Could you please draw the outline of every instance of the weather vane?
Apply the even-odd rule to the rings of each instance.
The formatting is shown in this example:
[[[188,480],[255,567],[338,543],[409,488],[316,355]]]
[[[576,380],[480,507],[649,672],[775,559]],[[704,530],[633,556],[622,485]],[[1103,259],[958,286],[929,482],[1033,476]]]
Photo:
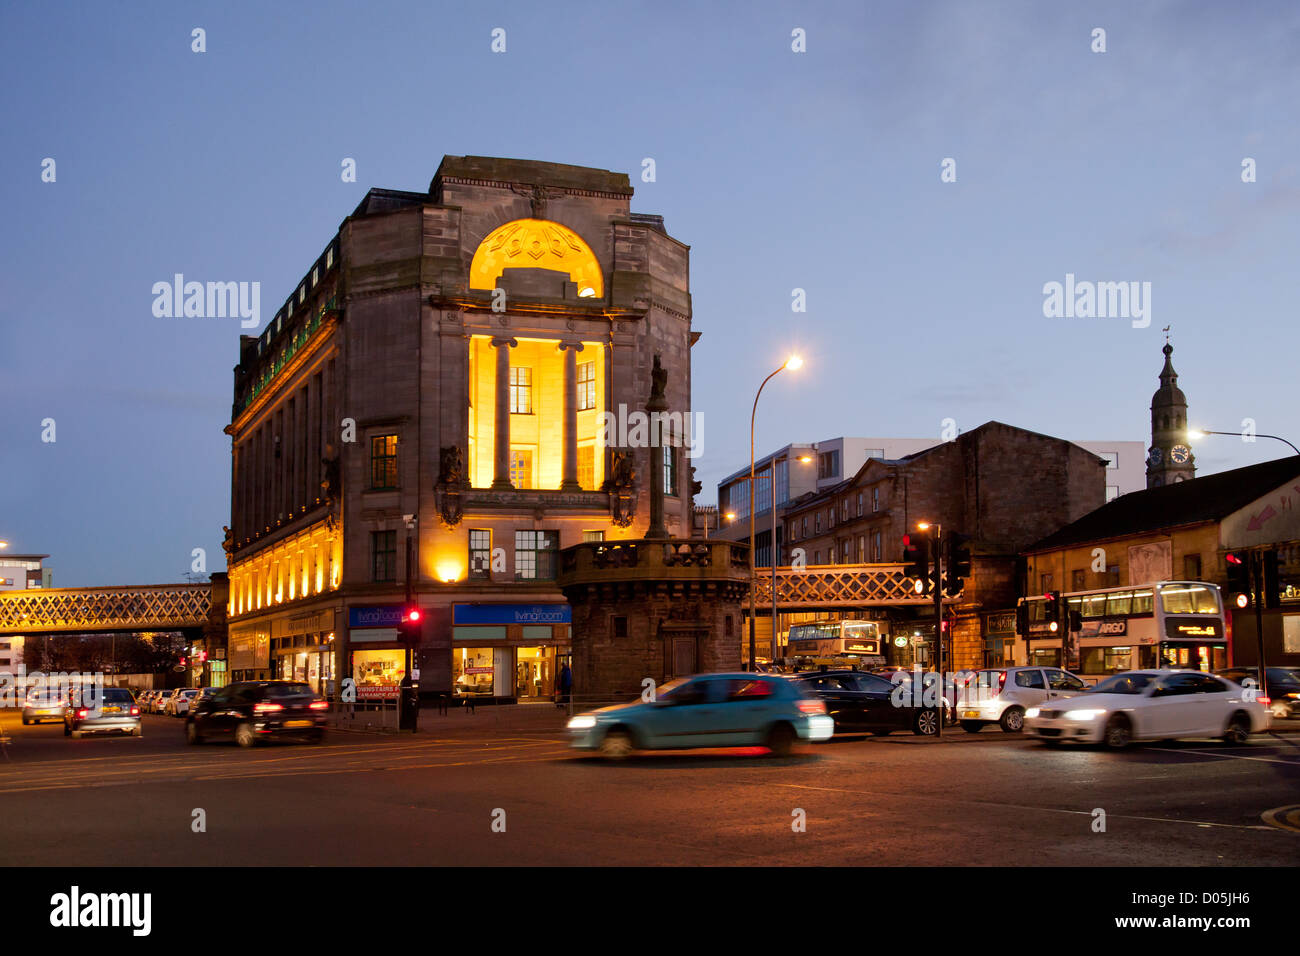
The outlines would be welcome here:
[[[1171,325],[1163,328],[1163,332],[1165,333],[1166,339],[1166,343],[1169,344]]]

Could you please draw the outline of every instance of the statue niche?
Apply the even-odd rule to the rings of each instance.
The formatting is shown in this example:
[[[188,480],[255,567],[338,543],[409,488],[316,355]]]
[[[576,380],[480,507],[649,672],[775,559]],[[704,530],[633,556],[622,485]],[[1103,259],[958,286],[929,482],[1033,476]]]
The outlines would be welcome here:
[[[635,513],[637,493],[637,474],[632,453],[624,450],[616,450],[612,452],[610,473],[601,488],[610,495],[611,520],[617,527],[627,527],[632,523]]]
[[[462,520],[463,512],[461,501],[461,491],[465,484],[463,454],[459,446],[454,445],[440,448],[440,472],[435,487],[439,516],[441,521],[448,530],[454,529]]]

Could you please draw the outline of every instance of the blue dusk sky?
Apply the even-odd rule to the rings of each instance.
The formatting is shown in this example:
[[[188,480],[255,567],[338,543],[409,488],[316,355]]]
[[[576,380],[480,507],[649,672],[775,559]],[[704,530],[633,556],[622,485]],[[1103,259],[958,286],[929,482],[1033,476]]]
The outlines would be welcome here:
[[[239,320],[154,318],[152,284],[173,277],[261,282],[263,321],[283,301],[369,187],[425,190],[444,153],[528,158],[627,171],[636,187],[632,210],[664,215],[669,233],[692,247],[694,408],[705,420],[702,502],[712,501],[717,479],[747,463],[750,407],[757,384],[793,349],[807,364],[768,385],[758,415],[758,449],[843,435],[937,436],[945,417],[967,430],[991,419],[1071,439],[1146,440],[1165,326],[1172,325],[1175,363],[1195,424],[1230,431],[1252,417],[1260,430],[1300,440],[1294,405],[1300,174],[1300,7],[1292,3],[1145,2],[647,3],[326,3],[8,3],[0,14],[0,74],[6,92],[0,170],[8,226],[0,237],[0,535],[15,552],[49,553],[56,586],[180,581],[197,546],[222,570],[221,526],[229,522],[229,417]],[[1124,317],[1045,318],[1044,284],[1076,280],[1150,283],[1148,327]],[[1201,475],[1280,456],[1285,445],[1216,437],[1196,446]],[[357,183],[341,182],[342,158],[356,158]],[[191,52],[193,28],[206,30],[206,53]],[[793,289],[805,289],[807,312],[791,311]],[[940,181],[944,158],[955,159],[956,182]],[[645,157],[655,159],[656,182],[640,181]],[[41,181],[44,158],[56,160],[56,182]],[[490,49],[496,27],[506,30],[506,53]],[[806,31],[806,53],[791,51],[794,29]],[[1241,181],[1244,158],[1255,160],[1256,182]],[[54,419],[56,441],[42,442],[43,420]],[[1105,52],[1093,52],[1095,28],[1105,29]]]

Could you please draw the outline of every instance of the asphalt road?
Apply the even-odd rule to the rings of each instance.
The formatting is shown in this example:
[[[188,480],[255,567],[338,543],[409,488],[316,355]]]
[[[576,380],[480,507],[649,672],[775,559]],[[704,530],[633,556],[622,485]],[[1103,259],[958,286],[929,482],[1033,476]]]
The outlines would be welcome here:
[[[337,732],[321,745],[275,743],[245,751],[227,743],[186,747],[179,720],[146,716],[144,737],[67,739],[58,724],[21,728],[13,710],[0,715],[0,863],[7,865],[575,865],[579,864],[772,865],[1293,865],[1300,856],[1300,829],[1266,823],[1264,814],[1300,804],[1300,735],[1263,735],[1238,748],[1206,740],[1137,746],[1125,752],[1045,747],[993,729],[974,737],[954,730],[940,742],[906,735],[835,740],[778,760],[761,751],[719,750],[647,754],[614,764],[568,750],[554,713],[537,730],[470,720],[434,724],[435,732],[403,737]],[[195,810],[203,810],[206,832],[194,832]],[[1105,811],[1105,832],[1094,832],[1097,809]],[[807,818],[804,832],[793,830],[798,810]]]

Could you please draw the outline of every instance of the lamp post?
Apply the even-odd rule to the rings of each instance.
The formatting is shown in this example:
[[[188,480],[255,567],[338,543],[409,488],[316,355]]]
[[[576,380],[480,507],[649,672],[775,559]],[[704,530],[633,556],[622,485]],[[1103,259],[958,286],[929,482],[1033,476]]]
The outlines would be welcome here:
[[[1236,432],[1219,431],[1203,429],[1188,429],[1186,433],[1187,441],[1191,441],[1211,435],[1219,435],[1240,437],[1242,433]],[[1259,437],[1268,438],[1280,441],[1286,444],[1298,455],[1300,455],[1300,450],[1292,443],[1288,440],[1275,435],[1261,434],[1257,434],[1253,437]]]
[[[802,364],[802,359],[797,356],[791,356],[779,367],[764,379],[756,394],[751,415],[751,452],[749,482],[749,561],[750,567],[749,622],[749,668],[752,673],[756,667],[756,650],[755,589],[756,575],[755,552],[755,427],[757,405],[763,389],[770,380],[785,369],[797,370]]]

